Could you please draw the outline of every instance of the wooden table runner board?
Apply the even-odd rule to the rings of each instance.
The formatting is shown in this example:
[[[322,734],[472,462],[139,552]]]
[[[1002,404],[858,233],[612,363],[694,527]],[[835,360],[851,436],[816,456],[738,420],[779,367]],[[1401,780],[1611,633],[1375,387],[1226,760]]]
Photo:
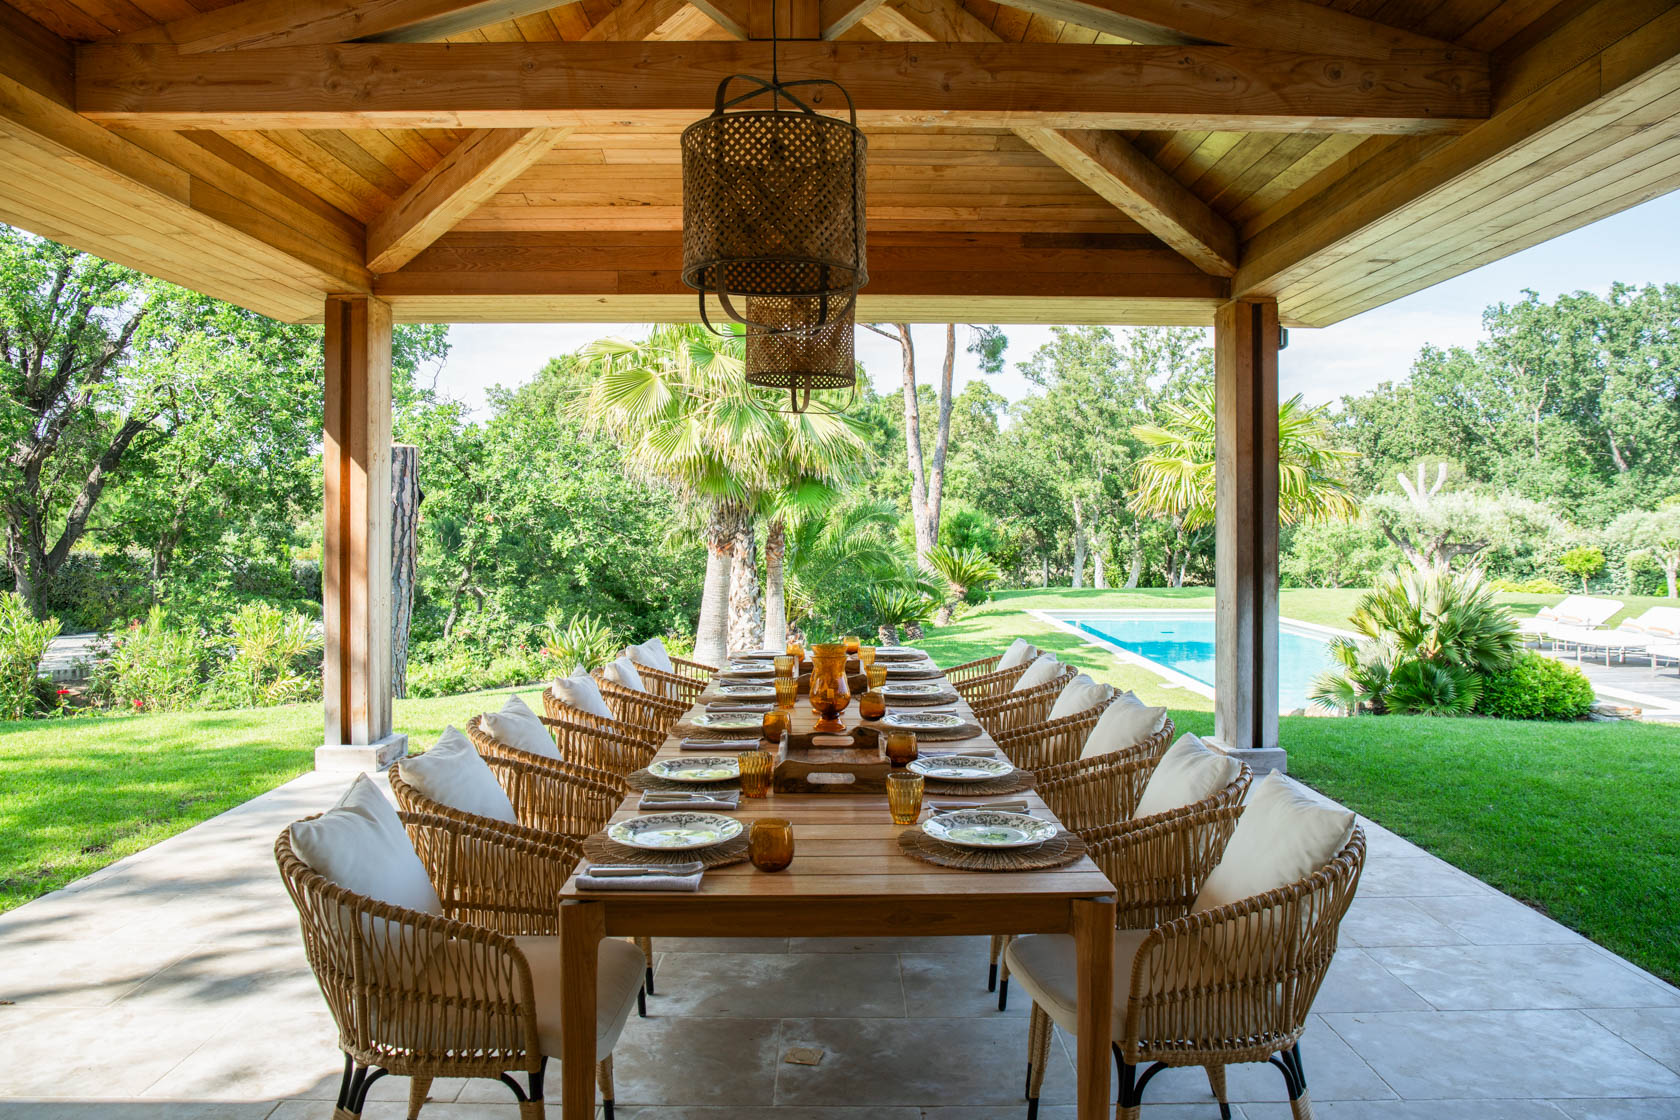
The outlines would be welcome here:
[[[1112,983],[1113,886],[1088,857],[1064,868],[1024,871],[970,871],[937,866],[904,855],[883,793],[826,792],[819,794],[778,794],[766,799],[745,799],[732,815],[749,825],[758,818],[783,818],[793,823],[795,859],[787,871],[760,873],[750,863],[707,870],[700,892],[585,892],[571,879],[562,890],[561,927],[565,972],[567,1047],[561,1070],[563,1120],[586,1120],[594,1115],[593,1042],[595,944],[604,936],[924,936],[1048,932],[1075,934],[1082,991],[1107,992]],[[1100,999],[1082,1010],[1078,1040],[1079,1120],[1105,1120],[1108,1112],[1110,1007]],[[938,753],[996,753],[996,743],[984,733],[967,741],[937,743]],[[1035,791],[1007,795],[1026,802],[1030,813],[1053,821],[1054,815]],[[942,793],[931,799],[943,805],[999,799]],[[638,815],[637,793],[620,804],[613,822]],[[808,702],[803,697],[794,710],[796,727],[815,721]],[[663,744],[657,758],[684,757],[674,736]],[[849,728],[858,724],[855,699],[841,720]],[[958,716],[974,718],[965,700],[953,705]]]

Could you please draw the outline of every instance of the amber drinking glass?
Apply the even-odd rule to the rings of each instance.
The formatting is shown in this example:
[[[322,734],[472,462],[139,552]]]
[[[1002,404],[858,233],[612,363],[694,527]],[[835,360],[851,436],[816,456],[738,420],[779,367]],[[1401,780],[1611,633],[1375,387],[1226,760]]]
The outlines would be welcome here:
[[[887,775],[886,786],[889,810],[894,825],[906,826],[915,824],[921,810],[924,787],[923,776],[905,770],[894,770]]]
[[[771,743],[779,744],[784,734],[791,730],[791,712],[778,707],[764,713],[761,726],[763,739]]]
[[[825,643],[813,646],[813,668],[810,683],[811,706],[818,719],[815,730],[819,732],[839,732],[845,729],[838,719],[850,703],[850,690],[845,670],[846,654],[843,644]]]
[[[776,700],[778,708],[785,710],[791,710],[795,705],[798,692],[799,682],[797,678],[791,677],[776,677],[772,683],[775,690]]]
[[[843,642],[846,653],[850,656],[857,656],[861,647],[861,638],[855,635],[848,635],[843,638]]]
[[[796,665],[804,660],[805,654],[805,649],[802,643],[797,641],[788,641],[786,648],[786,654],[794,659]]]
[[[750,798],[764,798],[769,796],[775,759],[770,752],[763,750],[742,751],[738,757],[743,796]]]
[[[773,660],[774,676],[778,678],[792,678],[797,676],[797,669],[799,662],[790,654],[776,655]]]
[[[858,698],[858,709],[861,719],[872,721],[881,719],[886,713],[887,706],[884,694],[880,690],[871,689]]]
[[[879,664],[871,664],[865,670],[870,690],[879,690],[884,686],[887,676],[887,666]]]
[[[791,823],[787,819],[765,818],[756,821],[752,824],[749,835],[749,859],[758,870],[772,873],[784,870],[793,862],[795,844]]]
[[[861,667],[866,670],[875,664],[876,654],[876,647],[872,645],[859,645],[857,655]]]
[[[886,733],[884,742],[885,752],[893,768],[902,768],[918,757],[919,751],[916,737],[913,732],[905,730],[893,730]]]

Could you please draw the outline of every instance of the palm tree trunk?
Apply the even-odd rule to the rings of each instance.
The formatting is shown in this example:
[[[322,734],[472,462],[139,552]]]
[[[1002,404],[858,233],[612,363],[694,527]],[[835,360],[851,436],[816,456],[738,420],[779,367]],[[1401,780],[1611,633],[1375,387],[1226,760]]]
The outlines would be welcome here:
[[[731,561],[734,533],[727,505],[719,502],[713,509],[706,531],[707,551],[706,573],[696,634],[695,658],[704,664],[723,666],[727,651],[727,605],[730,591]]]
[[[732,539],[732,553],[730,571],[728,641],[731,649],[752,650],[762,647],[764,639],[763,603],[760,597],[757,564],[757,546],[754,520],[743,507],[738,512]]]
[[[877,632],[877,640],[880,645],[887,646],[897,645],[899,640],[897,628],[891,625],[879,625]]]
[[[785,596],[785,575],[786,527],[784,519],[776,518],[771,523],[767,532],[765,546],[765,607],[764,644],[766,648],[779,649],[784,648],[787,636],[787,622]]]

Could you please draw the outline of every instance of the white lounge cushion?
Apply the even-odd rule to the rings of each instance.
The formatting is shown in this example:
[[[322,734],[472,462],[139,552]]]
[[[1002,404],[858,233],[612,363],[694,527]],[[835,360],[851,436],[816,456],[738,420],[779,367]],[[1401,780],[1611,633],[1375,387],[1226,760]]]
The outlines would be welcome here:
[[[1089,733],[1081,753],[1083,759],[1131,748],[1160,731],[1167,717],[1167,708],[1143,705],[1132,693],[1125,693],[1111,703]]]
[[[1140,819],[1192,805],[1228,786],[1240,773],[1241,763],[1229,755],[1209,747],[1194,734],[1185,733],[1161,757],[1139,798],[1133,819]]]
[[[1113,692],[1112,686],[1096,682],[1088,674],[1078,674],[1061,690],[1047,718],[1054,720],[1084,712],[1109,699]]]
[[[591,715],[609,719],[614,718],[603,697],[597,684],[587,672],[579,668],[569,677],[556,679],[550,686],[555,697],[572,707]]]
[[[1292,884],[1325,866],[1348,842],[1356,823],[1352,812],[1326,805],[1308,795],[1299,785],[1275,771],[1253,786],[1220,863],[1210,873],[1192,909],[1199,911],[1215,908]]]
[[[656,636],[639,645],[630,647],[626,652],[632,660],[651,668],[668,673],[675,673],[675,667],[661,639]]]
[[[1045,684],[1056,678],[1064,670],[1061,664],[1053,655],[1043,654],[1032,662],[1013,685],[1012,691],[1022,691]]]
[[[1016,638],[1001,656],[996,668],[1000,671],[1012,669],[1027,663],[1029,659],[1036,655],[1036,648],[1024,639]]]
[[[290,828],[293,849],[302,861],[330,882],[367,898],[430,914],[441,914],[442,908],[422,861],[415,853],[394,807],[366,774],[359,774],[335,807],[315,819],[293,823]]]
[[[480,724],[487,734],[498,742],[517,750],[547,758],[559,759],[560,755],[552,735],[533,710],[517,695],[510,695],[500,711],[483,713]]]
[[[508,797],[490,769],[464,734],[449,725],[434,746],[423,754],[404,759],[397,764],[401,777],[423,795],[449,808],[503,822],[517,823],[517,818]]]
[[[622,656],[603,667],[603,675],[605,679],[626,688],[643,692],[648,691],[642,678],[632,661],[628,657]]]
[[[1077,961],[1074,937],[1064,934],[1020,936],[1011,941],[1005,955],[1011,980],[1026,989],[1032,1001],[1045,1010],[1056,1024],[1070,1033],[1077,1033]],[[1122,1037],[1125,1003],[1130,987],[1133,961],[1149,930],[1121,930],[1114,931],[1111,1004],[1112,1012],[1111,1031],[1115,1039]]]

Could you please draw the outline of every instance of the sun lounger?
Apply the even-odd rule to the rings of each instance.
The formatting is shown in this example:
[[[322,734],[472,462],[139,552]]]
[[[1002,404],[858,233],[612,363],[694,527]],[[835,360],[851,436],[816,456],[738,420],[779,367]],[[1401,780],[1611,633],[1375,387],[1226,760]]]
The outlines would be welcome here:
[[[1623,658],[1630,652],[1647,652],[1653,643],[1666,646],[1680,641],[1680,608],[1658,607],[1649,609],[1634,619],[1625,620],[1614,629],[1593,629],[1563,625],[1554,626],[1549,635],[1555,644],[1575,645],[1579,661],[1584,650],[1603,651],[1608,666],[1612,652]]]
[[[1554,641],[1553,632],[1560,628],[1589,631],[1596,630],[1623,608],[1623,603],[1616,600],[1584,595],[1571,595],[1552,607],[1543,608],[1533,617],[1519,622],[1518,631],[1528,637]]]

